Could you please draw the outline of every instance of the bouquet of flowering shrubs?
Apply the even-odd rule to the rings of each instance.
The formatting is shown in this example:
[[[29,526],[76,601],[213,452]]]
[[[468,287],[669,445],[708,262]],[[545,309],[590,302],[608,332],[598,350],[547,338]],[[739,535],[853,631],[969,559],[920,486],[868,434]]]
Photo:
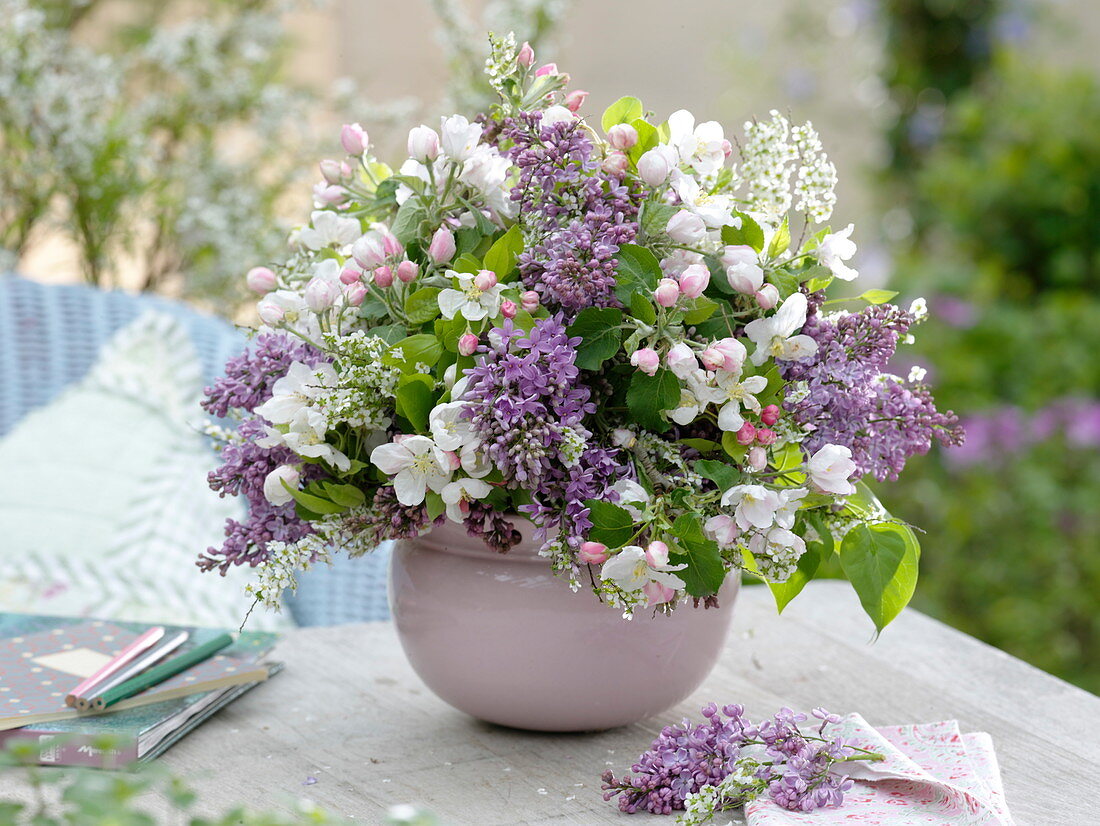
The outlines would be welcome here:
[[[514,519],[528,519],[550,567],[628,615],[640,605],[713,604],[726,578],[748,572],[769,582],[781,608],[835,556],[880,629],[906,604],[915,584],[919,546],[911,529],[888,515],[864,481],[895,479],[910,455],[962,439],[954,414],[938,412],[918,369],[904,379],[886,372],[896,346],[925,313],[922,301],[902,310],[882,290],[826,301],[829,283],[854,280],[852,229],[817,229],[833,212],[836,176],[810,123],[795,127],[777,113],[747,124],[735,147],[715,121],[699,123],[685,110],[657,120],[633,96],[617,100],[595,124],[579,114],[586,96],[552,63],[535,68],[533,50],[509,37],[492,37],[486,75],[500,102],[472,120],[457,114],[410,130],[407,159],[395,171],[373,155],[367,132],[356,123],[341,130],[345,159],[323,161],[310,223],[293,233],[287,263],[249,271],[263,325],[250,352],[233,360],[204,403],[211,415],[238,417],[235,429],[212,426],[224,464],[209,477],[215,490],[249,499],[249,520],[227,524],[225,545],[202,556],[201,567],[260,566],[256,597],[272,605],[297,572],[338,547],[359,555],[388,538],[413,537],[451,519],[502,554],[521,539]]]

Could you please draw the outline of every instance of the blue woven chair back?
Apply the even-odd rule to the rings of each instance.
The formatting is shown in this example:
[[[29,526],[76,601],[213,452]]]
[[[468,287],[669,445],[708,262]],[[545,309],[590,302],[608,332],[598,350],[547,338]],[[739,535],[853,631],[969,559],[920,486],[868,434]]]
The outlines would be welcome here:
[[[207,384],[220,375],[226,361],[246,346],[246,338],[225,321],[198,312],[185,305],[151,296],[99,290],[83,285],[46,285],[10,275],[0,275],[0,438],[31,410],[48,404],[67,387],[83,378],[94,364],[101,348],[116,332],[150,308],[177,318],[186,326],[201,361]],[[287,600],[295,620],[301,625],[326,625],[390,618],[385,591],[389,550],[388,545],[354,561],[338,555],[332,567],[321,566],[302,576],[298,593]]]

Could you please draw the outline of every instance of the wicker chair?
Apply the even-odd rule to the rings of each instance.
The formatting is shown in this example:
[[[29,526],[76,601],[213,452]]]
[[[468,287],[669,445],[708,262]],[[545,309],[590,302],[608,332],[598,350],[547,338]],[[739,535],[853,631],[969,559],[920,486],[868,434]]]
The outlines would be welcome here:
[[[81,379],[95,363],[100,347],[119,329],[150,308],[179,318],[188,330],[209,382],[219,375],[226,360],[245,347],[245,339],[232,326],[219,319],[199,313],[185,305],[149,296],[137,296],[115,291],[102,291],[80,285],[45,285],[10,275],[0,275],[0,438],[27,413],[50,402],[67,387]],[[301,625],[327,625],[389,618],[386,591],[386,573],[390,548],[388,543],[370,555],[354,560],[337,555],[333,566],[321,566],[303,575],[297,594],[286,600],[296,621]]]

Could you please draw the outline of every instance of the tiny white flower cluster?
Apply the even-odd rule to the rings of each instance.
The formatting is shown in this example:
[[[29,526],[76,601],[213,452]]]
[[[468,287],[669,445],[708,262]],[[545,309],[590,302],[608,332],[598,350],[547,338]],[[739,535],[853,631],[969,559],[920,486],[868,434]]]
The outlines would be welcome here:
[[[803,124],[794,126],[791,131],[794,145],[799,155],[800,159],[795,186],[795,193],[800,196],[795,209],[807,213],[817,224],[829,220],[837,201],[835,190],[838,178],[835,166],[827,158],[818,135],[811,122]]]
[[[246,592],[266,607],[277,612],[281,611],[281,598],[284,591],[296,592],[298,583],[297,576],[316,562],[329,563],[328,550],[324,543],[302,541],[295,543],[286,543],[279,541],[270,541],[267,546],[270,552],[269,557],[255,568],[257,581],[246,585]]]
[[[485,62],[485,72],[490,86],[499,94],[504,95],[504,79],[515,73],[517,65],[517,50],[515,33],[510,31],[507,35],[502,37],[493,33],[489,34],[490,52]]]
[[[389,346],[381,337],[359,330],[343,336],[325,335],[325,343],[338,357],[340,365],[340,382],[318,395],[317,402],[325,410],[330,430],[343,421],[352,426],[382,431],[391,424],[389,399],[393,397],[402,374],[399,368],[385,365],[382,358]]]

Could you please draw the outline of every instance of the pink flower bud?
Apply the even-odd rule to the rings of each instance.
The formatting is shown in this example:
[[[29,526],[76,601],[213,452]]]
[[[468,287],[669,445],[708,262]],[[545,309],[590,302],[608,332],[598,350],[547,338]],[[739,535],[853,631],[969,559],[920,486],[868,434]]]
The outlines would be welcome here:
[[[461,466],[461,460],[458,454],[453,451],[447,451],[446,455],[451,471],[458,470]]]
[[[722,144],[722,149],[723,153],[726,158],[730,157],[733,151],[733,146],[731,142],[727,139],[723,139]]]
[[[386,288],[392,285],[394,278],[392,269],[387,265],[382,265],[374,269],[373,276],[374,283],[381,287]]]
[[[533,49],[529,43],[525,41],[518,51],[516,60],[518,65],[527,68],[533,65],[535,57]]]
[[[668,603],[674,599],[676,595],[676,591],[671,587],[655,581],[650,581],[645,584],[642,589],[647,598],[647,605],[650,606]]]
[[[744,345],[735,338],[727,337],[713,343],[710,348],[720,353],[724,358],[724,362],[721,366],[724,370],[736,373],[740,371],[747,356],[747,351]]]
[[[449,230],[444,227],[440,227],[434,234],[429,245],[428,254],[435,263],[440,264],[446,263],[455,255],[456,249],[456,244],[454,234]]]
[[[654,292],[654,297],[656,301],[660,306],[668,308],[675,305],[679,297],[680,293],[679,285],[675,280],[665,278],[660,280],[658,286]]]
[[[638,141],[638,136],[637,131],[632,125],[624,123],[620,123],[612,126],[608,131],[608,140],[610,145],[615,149],[620,151],[629,149],[636,145]]]
[[[755,440],[756,434],[756,427],[750,422],[745,422],[742,426],[736,433],[736,438],[739,444],[744,445],[750,445]]]
[[[276,288],[277,279],[273,271],[266,267],[254,267],[247,272],[246,277],[246,283],[249,289],[259,294],[265,294]]]
[[[360,281],[362,274],[360,271],[350,268],[346,268],[340,273],[339,280],[346,285],[350,285]]]
[[[660,365],[660,359],[658,354],[654,349],[646,347],[635,351],[631,356],[630,363],[641,371],[651,376],[655,374]]]
[[[520,296],[522,308],[529,313],[533,313],[538,309],[540,302],[538,293],[532,290],[528,290],[523,292]]]
[[[763,447],[758,446],[754,446],[749,449],[747,457],[747,462],[750,469],[756,472],[764,470],[767,464],[767,454]]]
[[[645,152],[639,159],[637,164],[639,174],[645,183],[652,187],[657,187],[663,184],[668,178],[675,164],[667,147],[658,146]]]
[[[360,237],[352,246],[352,255],[357,264],[365,270],[376,267],[385,262],[386,256],[383,243],[377,233],[372,232]]]
[[[578,551],[578,558],[580,562],[588,564],[601,564],[609,558],[610,554],[607,546],[602,543],[591,541],[585,541],[580,547]]]
[[[699,358],[703,365],[708,370],[716,370],[725,365],[725,356],[712,346],[705,349]]]
[[[615,151],[608,154],[601,164],[601,170],[610,175],[621,176],[626,172],[629,166],[629,160],[626,155],[621,152]]]
[[[512,300],[504,300],[501,305],[500,312],[506,318],[511,319],[515,317],[519,308]]]
[[[656,540],[649,543],[645,550],[645,557],[648,565],[655,568],[667,565],[669,561],[669,549],[666,543],[660,540]]]
[[[322,278],[314,277],[307,285],[303,293],[303,297],[307,306],[314,312],[321,312],[332,307],[340,291],[337,284]]]
[[[314,187],[313,192],[315,200],[321,204],[337,206],[345,202],[348,198],[348,193],[344,187],[336,185],[319,184]]]
[[[345,286],[345,297],[349,306],[358,307],[363,303],[367,294],[367,288],[359,281]]]
[[[327,183],[332,184],[337,184],[341,182],[343,178],[343,169],[345,165],[338,161],[329,159],[320,161],[319,166],[322,176]]]
[[[421,163],[429,163],[438,157],[440,149],[440,139],[438,133],[428,126],[422,124],[409,131],[407,142],[407,150],[410,157]]]
[[[284,309],[280,305],[268,300],[263,300],[258,303],[257,309],[259,316],[264,323],[270,326],[276,326],[283,320],[285,313]]]
[[[704,533],[722,548],[729,548],[734,546],[741,532],[733,517],[724,514],[708,518],[704,524]]]
[[[555,75],[559,74],[556,63],[548,63],[536,69],[535,76],[540,77],[550,75]]]
[[[376,224],[374,228],[382,238],[382,247],[384,255],[388,257],[394,257],[403,254],[404,247],[394,234],[388,228],[380,224]]]
[[[417,266],[413,261],[405,260],[399,264],[396,271],[396,275],[398,279],[405,283],[413,282],[418,275],[419,271]]]
[[[471,332],[467,332],[460,337],[457,344],[458,353],[463,356],[470,356],[476,351],[479,341],[478,336]]]
[[[778,290],[774,284],[764,284],[755,295],[756,300],[761,308],[767,310],[774,308],[779,302],[779,295]]]
[[[497,285],[498,281],[496,274],[490,270],[483,269],[479,271],[473,280],[475,286],[483,292],[491,289]]]
[[[776,442],[777,436],[773,430],[766,428],[759,428],[756,432],[756,442],[762,446],[770,446]]]
[[[589,95],[588,91],[578,90],[573,90],[565,95],[564,104],[571,112],[576,113],[581,107]]]
[[[779,421],[781,413],[780,408],[774,404],[766,405],[761,412],[761,419],[763,423],[769,426],[773,426]]]
[[[357,123],[352,124],[345,124],[342,128],[340,136],[340,140],[344,149],[349,155],[360,156],[364,154],[369,146],[369,138],[367,132]]]
[[[666,226],[666,232],[672,240],[682,244],[693,244],[702,240],[706,235],[706,227],[702,219],[697,215],[685,209],[681,209],[670,218]]]
[[[686,268],[680,277],[679,286],[681,293],[685,296],[692,299],[700,297],[709,284],[710,278],[710,272],[705,264],[692,264]]]

